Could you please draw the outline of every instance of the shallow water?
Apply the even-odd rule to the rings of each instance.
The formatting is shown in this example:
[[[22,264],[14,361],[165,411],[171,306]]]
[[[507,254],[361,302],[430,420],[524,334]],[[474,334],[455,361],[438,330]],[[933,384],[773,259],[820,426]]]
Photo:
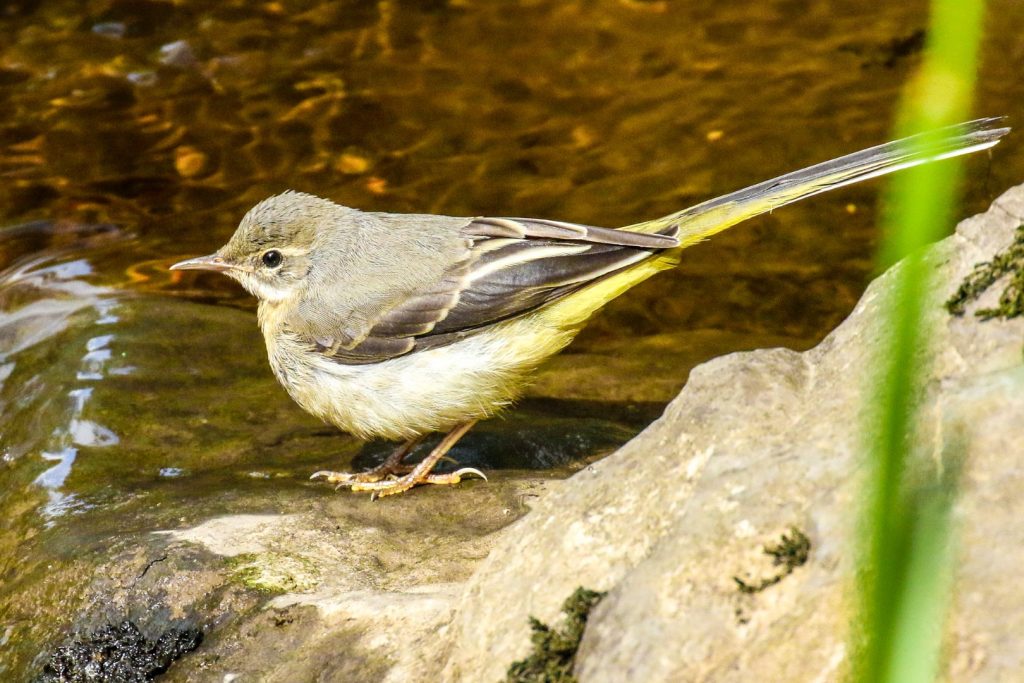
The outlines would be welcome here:
[[[897,95],[919,60],[925,3],[800,2],[716,3],[623,0],[484,2],[219,2],[108,1],[0,4],[0,288],[0,630],[0,645],[20,654],[0,663],[17,672],[42,645],[20,634],[28,589],[68,541],[161,508],[163,523],[241,499],[258,502],[262,486],[305,486],[305,474],[355,457],[360,445],[324,427],[292,405],[270,376],[249,301],[237,287],[216,275],[169,273],[165,267],[182,257],[210,252],[228,238],[246,208],[270,194],[294,187],[368,210],[538,216],[609,226],[628,224],[887,139]],[[693,249],[677,271],[659,276],[607,307],[565,356],[555,361],[523,407],[465,442],[465,457],[485,467],[556,469],[560,475],[615,446],[652,420],[699,360],[738,349],[781,344],[803,349],[815,343],[849,312],[870,276],[878,185],[866,183],[759,218]],[[1019,2],[992,2],[976,111],[978,115],[1008,114],[1019,124],[1024,18]],[[1024,175],[1024,147],[1018,134],[971,163],[962,215],[976,212]],[[357,457],[360,464],[382,452],[377,445]]]

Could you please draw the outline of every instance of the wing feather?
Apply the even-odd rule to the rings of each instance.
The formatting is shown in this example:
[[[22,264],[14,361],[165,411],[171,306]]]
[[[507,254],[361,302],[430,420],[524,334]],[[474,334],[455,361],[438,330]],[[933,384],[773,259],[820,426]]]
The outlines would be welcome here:
[[[504,237],[518,239],[543,239],[587,242],[653,249],[664,249],[678,246],[678,240],[669,232],[657,233],[641,233],[582,225],[542,219],[504,218],[478,218],[471,221],[461,233],[470,238]]]
[[[473,241],[469,257],[451,267],[441,280],[427,290],[410,296],[381,315],[361,342],[350,349],[318,347],[335,361],[348,364],[373,363],[406,354],[418,347],[433,347],[462,338],[503,320],[522,315],[613,273],[643,260],[664,249],[678,246],[676,226],[669,226],[657,233],[642,234],[538,219],[479,218],[471,221],[462,229],[462,234]]]

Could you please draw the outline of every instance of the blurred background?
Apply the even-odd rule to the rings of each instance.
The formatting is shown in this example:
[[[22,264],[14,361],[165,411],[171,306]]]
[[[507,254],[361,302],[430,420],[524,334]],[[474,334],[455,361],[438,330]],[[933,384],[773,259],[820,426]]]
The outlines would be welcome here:
[[[181,519],[210,511],[182,500],[225,506],[290,485],[309,496],[308,472],[377,458],[381,445],[368,450],[300,412],[271,378],[249,297],[224,277],[166,271],[178,259],[211,252],[226,240],[250,205],[289,187],[367,210],[552,218],[613,227],[656,217],[755,182],[888,140],[900,89],[917,67],[925,37],[927,2],[865,3],[858,0],[765,0],[758,2],[675,0],[434,0],[217,2],[137,0],[0,2],[0,514],[12,523],[0,536],[0,582],[12,596],[20,578],[51,561],[57,537],[123,528],[163,505]],[[815,344],[849,313],[871,276],[879,183],[867,183],[824,195],[751,221],[690,250],[678,270],[658,276],[606,307],[568,351],[550,364],[520,408],[469,435],[458,458],[492,468],[566,467],[616,447],[657,416],[695,363],[733,350],[779,345],[801,350]],[[1015,0],[990,2],[975,114],[1008,115],[1012,126],[1023,127],[1024,8]],[[1014,133],[991,152],[971,158],[960,217],[981,211],[1002,191],[1024,179],[1024,133]]]
[[[494,3],[453,0],[358,2],[208,2],[136,0],[2,2],[0,62],[0,236],[3,262],[67,241],[70,225],[25,229],[31,221],[109,227],[121,236],[121,248],[91,259],[98,282],[241,303],[241,290],[220,277],[171,279],[164,267],[178,257],[209,252],[225,241],[249,205],[291,187],[369,210],[547,217],[617,227],[668,212],[773,176],[889,139],[897,92],[917,63],[924,38],[925,2],[871,3],[838,0],[700,3],[630,0]],[[750,223],[692,251],[678,272],[652,280],[597,318],[577,349],[619,335],[708,328],[791,339],[794,346],[814,343],[848,313],[868,277],[878,184],[866,184],[801,204]],[[1024,13],[1018,2],[992,2],[977,115],[1015,114],[1021,108]],[[981,210],[996,194],[1022,178],[1024,147],[1013,135],[988,158],[974,159],[964,215]]]

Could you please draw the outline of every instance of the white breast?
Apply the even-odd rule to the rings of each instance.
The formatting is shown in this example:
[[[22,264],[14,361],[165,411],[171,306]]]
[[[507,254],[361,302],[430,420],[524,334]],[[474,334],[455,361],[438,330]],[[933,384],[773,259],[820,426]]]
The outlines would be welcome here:
[[[435,431],[445,431],[463,421],[491,416],[516,398],[527,382],[527,375],[544,359],[562,349],[576,334],[577,329],[554,329],[537,318],[528,316],[492,327],[488,330],[446,346],[417,352],[375,364],[344,365],[310,350],[307,345],[285,333],[265,333],[271,365],[280,382],[305,410],[361,438],[405,439]]]

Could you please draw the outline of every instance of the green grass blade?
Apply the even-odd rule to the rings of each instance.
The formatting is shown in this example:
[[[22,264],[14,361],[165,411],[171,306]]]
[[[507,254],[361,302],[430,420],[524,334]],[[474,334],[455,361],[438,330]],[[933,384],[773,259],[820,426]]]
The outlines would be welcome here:
[[[925,308],[940,305],[932,300],[933,284],[918,252],[949,232],[961,163],[954,160],[912,168],[894,178],[879,263],[882,268],[904,258],[891,289],[886,318],[889,335],[878,351],[876,390],[867,395],[874,397],[874,423],[868,428],[868,448],[872,466],[865,519],[865,550],[861,587],[860,644],[853,670],[856,680],[879,682],[932,682],[939,671],[943,628],[951,583],[953,550],[950,510],[955,497],[956,477],[915,471],[908,457],[915,441],[912,430],[923,375],[929,355]],[[967,118],[970,109],[984,6],[979,0],[933,0],[928,49],[920,73],[903,102],[900,131],[902,136],[935,129]]]

